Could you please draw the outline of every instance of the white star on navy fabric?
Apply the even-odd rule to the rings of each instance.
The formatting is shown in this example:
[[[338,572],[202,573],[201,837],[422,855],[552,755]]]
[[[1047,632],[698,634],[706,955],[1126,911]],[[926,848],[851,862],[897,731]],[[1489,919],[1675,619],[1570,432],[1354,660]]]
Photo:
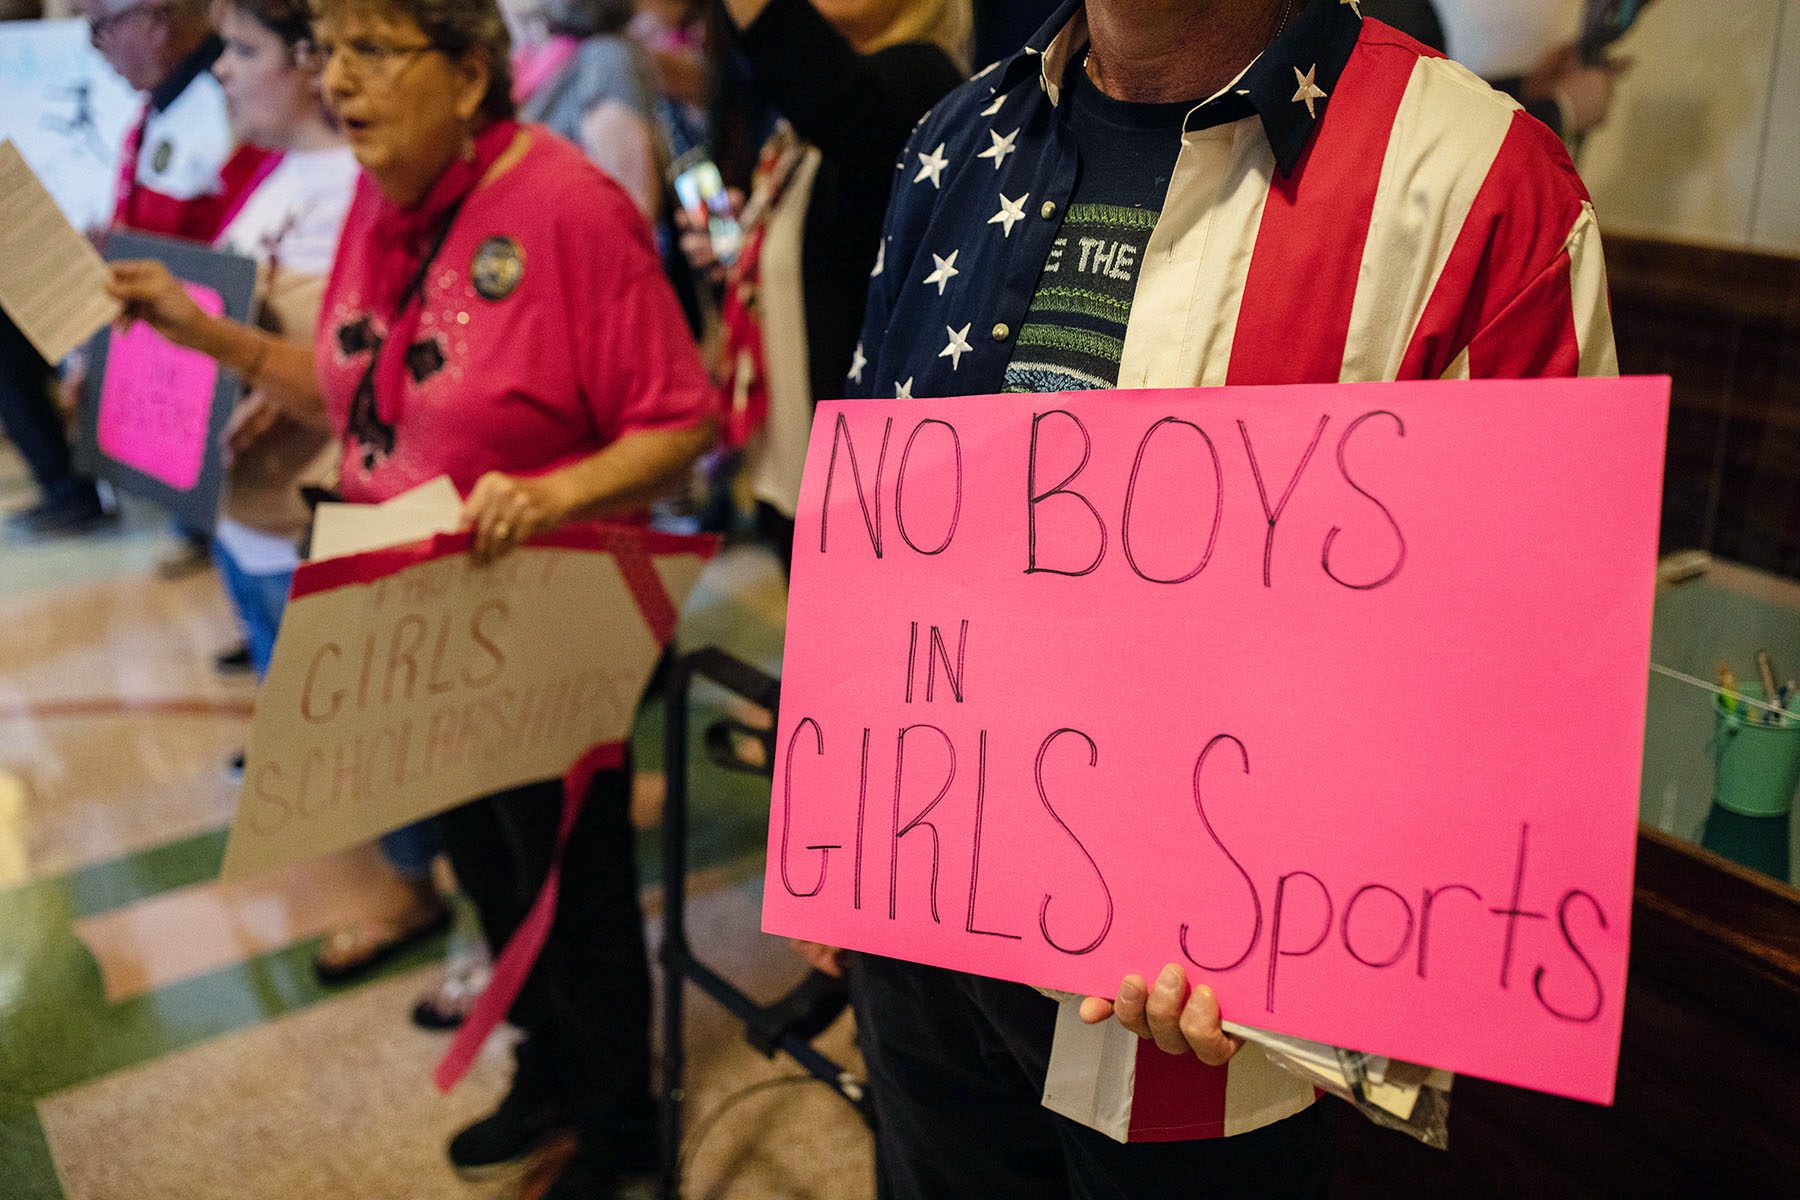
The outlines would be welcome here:
[[[1293,102],[1304,102],[1310,118],[1316,118],[1315,101],[1326,97],[1327,93],[1316,85],[1316,63],[1302,75],[1298,67],[1293,67],[1299,87],[1292,98]]]
[[[918,153],[921,166],[913,181],[915,183],[929,179],[935,188],[941,189],[941,175],[948,162],[943,153],[946,144],[942,142],[928,154]]]
[[[1004,94],[999,94],[994,97],[992,101],[985,109],[981,110],[980,115],[986,117],[990,117],[998,114],[1003,105],[1006,98]]]
[[[884,237],[878,244],[878,256],[870,275],[871,279],[879,276],[885,271],[885,252],[886,238]]]
[[[949,336],[949,342],[937,357],[951,357],[953,371],[960,367],[960,358],[963,353],[972,351],[972,347],[967,339],[972,326],[971,322],[958,331],[946,325],[946,331]]]
[[[947,258],[932,254],[936,269],[923,280],[925,286],[936,284],[941,297],[949,280],[960,273],[954,265],[961,250],[954,250]]]
[[[1003,236],[1009,238],[1014,224],[1025,219],[1024,207],[1029,198],[1029,193],[1024,194],[1017,200],[1009,200],[1002,192],[999,196],[1000,211],[988,219],[987,224],[1003,224]]]
[[[1007,155],[1015,152],[1014,142],[1020,130],[1002,136],[997,131],[989,130],[993,143],[989,149],[979,153],[978,158],[992,159],[996,170],[1000,169]]]
[[[911,392],[914,380],[913,377],[909,377],[906,381],[896,383],[896,399],[910,400],[913,399]]]
[[[859,341],[854,350],[850,369],[848,375],[853,382],[860,384],[862,380],[862,373],[867,361],[861,340]]]
[[[1360,0],[1339,0],[1340,5],[1348,4],[1352,9],[1354,14],[1361,20],[1363,16],[1360,10]]]

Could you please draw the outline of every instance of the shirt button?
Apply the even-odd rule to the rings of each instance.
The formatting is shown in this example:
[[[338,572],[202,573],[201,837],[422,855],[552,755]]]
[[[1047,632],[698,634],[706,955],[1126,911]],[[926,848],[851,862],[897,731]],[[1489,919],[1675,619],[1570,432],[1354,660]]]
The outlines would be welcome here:
[[[1052,201],[1045,201],[1040,210],[1042,218],[1048,220],[1054,218],[1057,212],[1057,205]]]
[[[1010,329],[1008,325],[1004,323],[997,323],[992,330],[993,339],[999,342],[1003,342],[1007,340],[1010,335]]]

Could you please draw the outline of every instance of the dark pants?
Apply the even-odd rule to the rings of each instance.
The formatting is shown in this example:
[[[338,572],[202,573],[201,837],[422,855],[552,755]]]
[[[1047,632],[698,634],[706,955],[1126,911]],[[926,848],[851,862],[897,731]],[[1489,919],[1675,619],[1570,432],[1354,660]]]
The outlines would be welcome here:
[[[653,1127],[650,1098],[650,980],[638,894],[634,837],[628,820],[630,768],[598,774],[566,851],[554,921],[540,957],[508,1016],[527,1036],[518,1050],[514,1090],[563,1106],[586,1138],[601,1147],[619,1138],[647,1136]],[[562,784],[554,780],[483,798],[443,813],[436,819],[458,880],[476,908],[487,943],[497,955],[523,919],[547,872],[560,814]]]
[[[94,497],[93,483],[75,474],[64,423],[51,392],[54,370],[4,313],[0,313],[0,427],[21,453],[46,502],[53,504],[71,503]]]
[[[852,955],[852,997],[879,1123],[876,1144],[878,1191],[882,1200],[1142,1200],[1149,1197],[1315,1197],[1325,1195],[1331,1174],[1338,1114],[1325,1102],[1250,1134],[1202,1141],[1122,1144],[1040,1106],[1058,1006],[1028,987],[866,955]]]

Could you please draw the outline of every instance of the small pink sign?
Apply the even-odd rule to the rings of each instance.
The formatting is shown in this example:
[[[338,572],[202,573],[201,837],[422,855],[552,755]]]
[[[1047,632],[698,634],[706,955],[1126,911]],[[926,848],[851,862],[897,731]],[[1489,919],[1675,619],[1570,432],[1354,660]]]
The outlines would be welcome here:
[[[136,322],[129,330],[111,335],[96,421],[96,441],[104,455],[180,491],[190,490],[198,483],[206,458],[218,372],[217,364],[209,356],[171,344],[144,322]],[[224,311],[224,300],[218,292],[198,284],[183,283],[188,293],[205,312],[216,317]]]
[[[795,544],[763,913],[767,931],[1072,992],[1112,996],[1123,976],[1176,962],[1217,989],[1227,1020],[1598,1102],[1612,1098],[1624,1002],[1668,380],[1627,379],[1226,388],[820,404],[812,434]]]

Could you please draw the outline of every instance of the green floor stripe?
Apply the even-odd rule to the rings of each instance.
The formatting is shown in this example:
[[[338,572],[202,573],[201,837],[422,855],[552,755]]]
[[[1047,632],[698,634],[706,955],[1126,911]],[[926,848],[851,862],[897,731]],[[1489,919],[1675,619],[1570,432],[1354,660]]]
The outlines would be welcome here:
[[[0,1101],[0,1193],[8,1200],[63,1200],[64,1194],[55,1170],[52,1156],[34,1107]]]
[[[227,834],[216,830],[0,891],[0,1196],[7,1200],[61,1200],[62,1192],[35,1104],[45,1097],[196,1044],[303,1009],[345,993],[318,985],[310,964],[320,940],[312,939],[116,1005],[106,1003],[98,966],[74,933],[74,922],[216,878]],[[757,877],[766,833],[769,779],[728,770],[707,761],[700,741],[707,724],[722,714],[718,688],[696,687],[692,722],[689,868],[722,869],[733,884]],[[702,591],[684,615],[684,646],[719,642],[751,661],[778,670],[783,632],[725,592]],[[664,724],[660,703],[646,704],[633,735],[635,767],[643,771],[662,767]],[[438,936],[408,950],[354,985],[372,982],[442,959],[447,938]],[[639,838],[639,873],[647,886],[661,881],[660,836],[654,829]],[[465,928],[473,921],[466,909],[458,915]]]
[[[310,969],[316,938],[114,1006],[105,1002],[99,968],[72,928],[78,918],[212,877],[224,835],[211,834],[0,893],[0,962],[6,962],[15,992],[0,978],[0,1097],[33,1100],[201,1040],[301,1009],[337,993],[318,985]],[[699,871],[758,853],[766,836],[767,779],[726,770],[695,759],[689,866]],[[639,838],[640,873],[646,885],[661,879],[660,837],[651,830]],[[442,939],[434,939],[397,958],[375,977],[433,961],[442,956]],[[660,714],[646,712],[645,742],[660,744]],[[697,705],[695,737],[714,714]]]
[[[227,832],[221,828],[130,855],[76,870],[65,877],[78,918],[92,917],[169,891],[216,879],[223,855]]]

